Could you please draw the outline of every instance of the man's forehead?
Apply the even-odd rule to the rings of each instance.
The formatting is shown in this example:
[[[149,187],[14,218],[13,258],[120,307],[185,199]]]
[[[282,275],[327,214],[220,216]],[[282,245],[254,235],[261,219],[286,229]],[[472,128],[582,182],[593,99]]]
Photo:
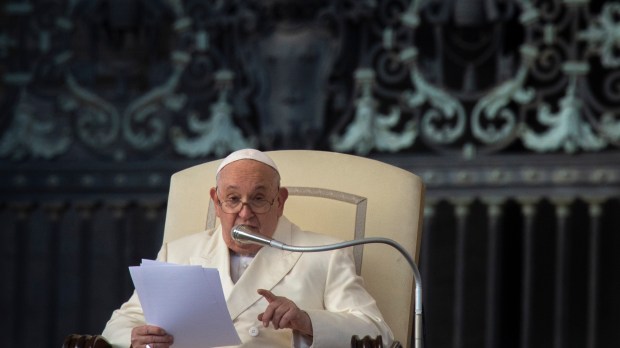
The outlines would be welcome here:
[[[258,162],[250,161],[238,161],[224,168],[219,175],[217,185],[222,188],[252,190],[265,189],[269,189],[275,185],[278,185],[278,174],[270,167]]]

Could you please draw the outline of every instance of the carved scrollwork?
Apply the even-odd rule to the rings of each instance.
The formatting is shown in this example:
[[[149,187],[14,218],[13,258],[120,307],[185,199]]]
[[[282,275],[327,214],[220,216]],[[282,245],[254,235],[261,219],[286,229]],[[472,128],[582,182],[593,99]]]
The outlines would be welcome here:
[[[75,116],[75,128],[77,137],[86,144],[94,148],[111,146],[118,139],[120,132],[121,116],[113,105],[96,94],[85,89],[76,82],[72,75],[68,75],[66,80],[69,93],[63,97],[62,102],[64,112],[73,112]]]
[[[617,114],[615,117],[612,112],[607,112],[602,115],[601,120],[601,131],[606,138],[616,143],[620,142],[620,120],[617,119]]]
[[[68,120],[54,117],[53,111],[53,106],[36,98],[31,98],[26,91],[22,91],[15,112],[13,120],[9,128],[4,137],[0,139],[0,156],[21,159],[28,156],[45,159],[51,159],[65,152],[71,144],[71,135]]]
[[[333,149],[337,151],[353,151],[358,154],[363,155],[368,154],[371,150],[376,149],[382,151],[395,152],[406,147],[411,146],[417,135],[417,131],[413,120],[409,120],[405,123],[404,128],[400,133],[392,132],[391,128],[396,126],[401,120],[400,109],[392,109],[388,115],[382,115],[377,110],[377,100],[371,95],[372,86],[374,79],[374,73],[369,70],[361,70],[356,73],[356,78],[361,90],[361,95],[357,100],[355,104],[355,116],[353,120],[342,137],[334,136],[330,139]]]
[[[601,14],[598,18],[594,18],[587,29],[579,33],[578,38],[587,41],[589,45],[589,49],[599,52],[602,65],[607,68],[615,68],[620,67],[620,54],[618,51],[618,42],[620,42],[620,24],[617,19],[620,15],[620,4],[614,3],[607,3],[603,8]]]
[[[188,61],[186,58],[177,59],[177,63],[174,71],[169,78],[166,84],[153,89],[130,103],[125,111],[123,115],[123,133],[127,141],[135,148],[140,150],[151,149],[163,143],[166,139],[168,124],[171,117],[170,112],[178,111],[183,108],[185,97],[175,94],[181,76]]]
[[[522,138],[526,146],[536,151],[551,151],[561,148],[566,152],[573,153],[580,149],[592,151],[602,149],[606,144],[605,140],[596,135],[592,130],[591,126],[580,118],[580,113],[583,103],[581,99],[575,93],[576,77],[572,77],[570,87],[565,96],[561,99],[560,106],[560,110],[556,113],[551,112],[549,105],[543,105],[538,109],[537,120],[548,128],[545,132],[538,134],[530,129],[525,129]]]
[[[508,81],[492,90],[492,91],[480,99],[473,108],[471,122],[473,134],[477,139],[487,144],[510,141],[518,134],[518,126],[520,123],[514,110],[510,109],[508,104],[511,100],[522,105],[531,102],[534,96],[534,90],[531,88],[524,88],[527,68],[524,64],[520,69],[515,79]],[[484,128],[482,120],[483,116],[488,122],[488,126]],[[498,126],[492,122],[497,121]]]
[[[620,56],[618,48],[620,6],[613,2],[505,0],[422,1],[408,0],[299,2],[290,0],[233,2],[112,0],[9,4],[4,13],[9,25],[0,30],[0,73],[4,82],[3,95],[17,95],[24,89],[35,107],[48,108],[49,121],[60,126],[68,141],[36,147],[20,139],[33,118],[25,115],[23,106],[2,104],[11,121],[2,122],[0,157],[53,159],[74,150],[120,160],[157,155],[197,158],[223,154],[238,147],[283,148],[313,148],[357,153],[423,151],[471,156],[512,148],[536,152],[600,151],[620,144]],[[368,92],[361,92],[355,73],[372,70],[374,76]],[[224,92],[216,75],[222,70],[233,73]],[[12,58],[15,53],[32,59],[22,63]],[[587,71],[571,71],[582,66],[588,66]]]
[[[234,125],[233,118],[233,109],[227,99],[228,93],[232,85],[233,75],[231,71],[221,71],[216,74],[217,85],[219,86],[219,96],[217,101],[211,105],[209,119],[205,121],[201,120],[196,112],[189,115],[188,127],[192,132],[200,134],[197,137],[192,139],[185,135],[180,128],[174,128],[172,135],[173,143],[177,152],[190,157],[195,157],[204,156],[210,153],[214,153],[217,157],[223,157],[228,153],[236,149],[256,146],[256,141],[254,138],[246,139],[238,128]]]
[[[442,144],[448,144],[452,143],[462,136],[465,130],[466,118],[466,113],[464,108],[460,102],[442,89],[435,87],[428,83],[416,69],[412,69],[411,74],[411,78],[416,90],[406,92],[404,96],[407,103],[408,107],[413,108],[419,107],[426,103],[430,104],[431,107],[425,111],[421,119],[421,135],[433,143]]]

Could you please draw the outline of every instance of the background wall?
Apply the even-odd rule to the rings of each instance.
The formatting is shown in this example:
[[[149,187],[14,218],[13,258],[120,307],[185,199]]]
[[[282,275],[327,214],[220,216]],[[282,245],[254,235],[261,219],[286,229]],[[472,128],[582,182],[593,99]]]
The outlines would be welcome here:
[[[129,296],[132,286],[126,267],[155,256],[160,244],[170,174],[182,168],[220,157],[237,148],[253,146],[264,150],[302,148],[346,152],[385,161],[420,175],[428,186],[420,264],[425,288],[426,336],[428,347],[611,347],[620,345],[619,267],[620,99],[620,5],[614,2],[575,0],[314,1],[8,0],[0,4],[0,242],[2,263],[0,336],[11,346],[58,347],[67,333],[100,333],[112,311]]]

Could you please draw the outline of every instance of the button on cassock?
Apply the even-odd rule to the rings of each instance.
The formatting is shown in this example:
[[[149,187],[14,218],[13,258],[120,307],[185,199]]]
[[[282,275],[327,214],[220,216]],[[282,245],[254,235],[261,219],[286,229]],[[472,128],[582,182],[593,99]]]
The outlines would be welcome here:
[[[254,326],[249,329],[249,334],[253,337],[255,337],[259,335],[259,331],[258,327]]]

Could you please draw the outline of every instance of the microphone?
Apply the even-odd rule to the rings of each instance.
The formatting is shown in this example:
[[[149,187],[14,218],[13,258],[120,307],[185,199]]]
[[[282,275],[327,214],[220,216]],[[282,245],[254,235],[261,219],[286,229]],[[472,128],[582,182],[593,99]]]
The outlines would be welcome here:
[[[414,348],[423,348],[423,338],[422,319],[423,315],[422,306],[422,291],[421,276],[418,268],[413,259],[403,247],[395,241],[387,238],[377,237],[371,237],[318,246],[294,246],[288,245],[273,239],[259,234],[251,227],[246,225],[241,224],[233,227],[231,231],[231,237],[237,242],[246,244],[249,243],[272,247],[287,251],[296,252],[317,252],[333,250],[362,244],[377,243],[387,244],[398,250],[408,262],[412,269],[415,282],[415,303],[414,308],[415,312],[414,323]]]
[[[234,240],[240,243],[245,244],[256,244],[264,246],[268,246],[283,249],[284,244],[274,240],[270,238],[257,233],[250,226],[244,225],[235,225],[231,231],[231,235]]]

